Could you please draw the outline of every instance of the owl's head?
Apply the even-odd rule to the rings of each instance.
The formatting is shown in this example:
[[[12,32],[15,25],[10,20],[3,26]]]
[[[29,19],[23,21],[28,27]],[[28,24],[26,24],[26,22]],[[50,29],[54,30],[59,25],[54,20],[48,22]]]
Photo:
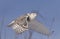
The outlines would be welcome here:
[[[32,20],[38,15],[35,13],[27,13],[27,14],[30,18],[30,20]]]

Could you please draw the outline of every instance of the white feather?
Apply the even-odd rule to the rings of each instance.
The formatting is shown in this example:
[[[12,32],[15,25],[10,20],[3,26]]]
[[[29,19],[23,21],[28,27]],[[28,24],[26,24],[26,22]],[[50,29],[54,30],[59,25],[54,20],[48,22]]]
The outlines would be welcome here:
[[[29,16],[32,21],[37,15],[38,14],[34,13],[28,14],[30,13],[26,14]]]

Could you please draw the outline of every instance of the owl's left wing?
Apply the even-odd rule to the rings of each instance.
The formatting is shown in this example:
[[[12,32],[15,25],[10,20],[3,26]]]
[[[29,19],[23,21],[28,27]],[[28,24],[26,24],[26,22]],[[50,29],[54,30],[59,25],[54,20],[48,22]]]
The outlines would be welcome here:
[[[10,23],[7,25],[10,27],[17,33],[22,33],[27,30],[28,30],[28,24],[26,20],[25,19],[22,21],[21,22],[18,18],[18,20],[14,20]]]

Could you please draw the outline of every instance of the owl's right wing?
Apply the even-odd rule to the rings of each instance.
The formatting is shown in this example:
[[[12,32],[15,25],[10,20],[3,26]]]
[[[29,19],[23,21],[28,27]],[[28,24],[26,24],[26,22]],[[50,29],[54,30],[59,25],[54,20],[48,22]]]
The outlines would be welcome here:
[[[33,30],[42,34],[47,35],[49,35],[53,32],[50,32],[48,28],[41,23],[36,20],[34,20],[30,22],[29,25],[29,29]]]

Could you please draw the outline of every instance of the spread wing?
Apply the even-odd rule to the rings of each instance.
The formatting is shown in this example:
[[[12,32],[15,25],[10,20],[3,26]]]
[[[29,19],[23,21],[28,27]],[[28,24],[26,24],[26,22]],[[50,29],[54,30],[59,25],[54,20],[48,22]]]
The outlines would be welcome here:
[[[27,30],[28,30],[28,24],[25,17],[21,17],[17,18],[15,21],[14,19],[11,23],[10,22],[8,26],[12,28],[16,33],[22,33]]]
[[[30,29],[43,34],[46,35],[50,35],[51,33],[48,28],[41,23],[36,20],[34,20],[29,23],[29,27]]]

